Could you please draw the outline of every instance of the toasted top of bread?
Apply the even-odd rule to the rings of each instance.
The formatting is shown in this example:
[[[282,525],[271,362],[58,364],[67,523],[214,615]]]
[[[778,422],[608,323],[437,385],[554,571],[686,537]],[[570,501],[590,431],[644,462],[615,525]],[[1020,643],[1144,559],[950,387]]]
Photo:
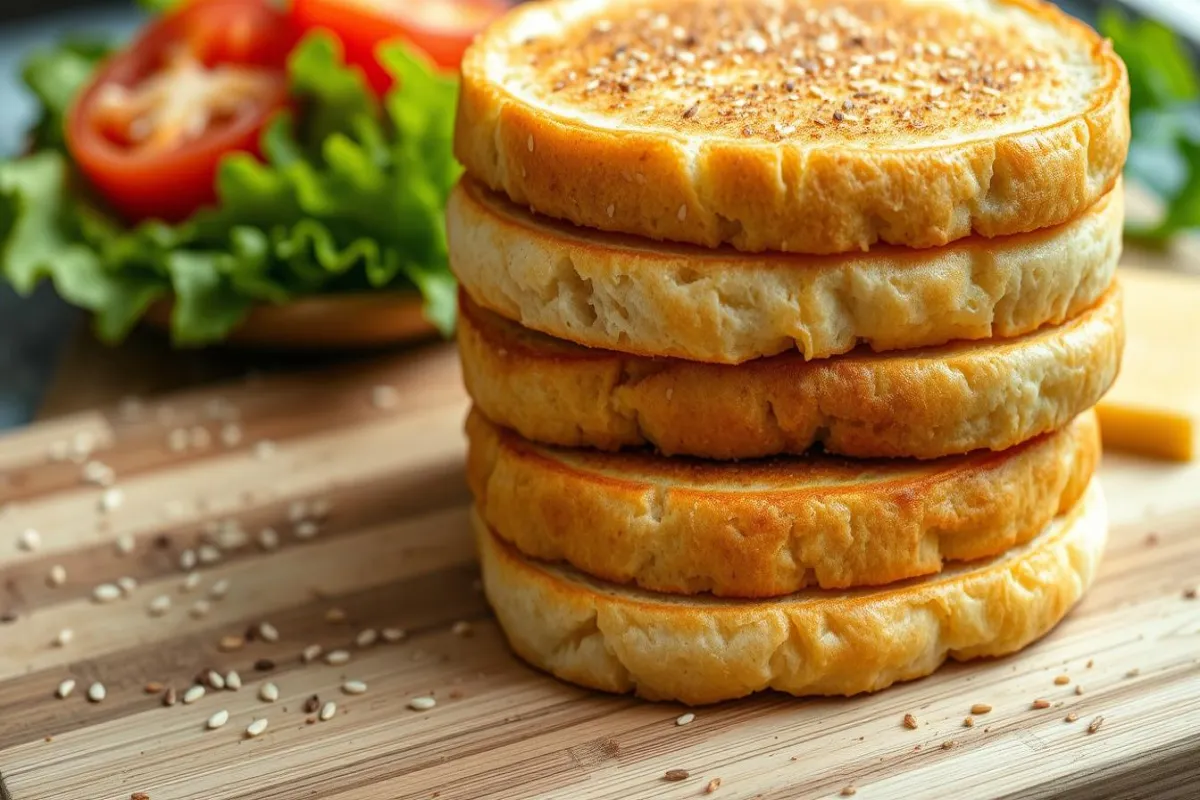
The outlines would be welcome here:
[[[466,55],[457,152],[470,172],[542,212],[593,227],[711,245],[727,240],[742,249],[837,252],[865,247],[877,240],[917,246],[938,245],[977,230],[989,236],[1063,222],[1109,188],[1119,173],[1127,142],[1126,82],[1121,62],[1094,32],[1040,0],[839,0],[755,2],[702,0],[556,0],[525,5],[491,28]],[[819,226],[794,226],[819,200],[858,208],[851,219],[823,233]],[[804,156],[817,150],[839,154],[840,178]],[[1049,168],[1037,161],[1071,163],[1069,170]],[[942,196],[919,202],[917,189]],[[870,219],[888,206],[894,218]],[[1069,202],[1041,196],[1067,193]]]

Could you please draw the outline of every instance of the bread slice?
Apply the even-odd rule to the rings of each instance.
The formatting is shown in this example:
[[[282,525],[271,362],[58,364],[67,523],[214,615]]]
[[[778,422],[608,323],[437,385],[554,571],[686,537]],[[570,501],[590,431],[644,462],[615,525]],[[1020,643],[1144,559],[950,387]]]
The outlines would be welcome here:
[[[651,444],[665,453],[721,459],[762,457],[782,453],[801,453],[818,443],[832,453],[860,457],[938,457],[980,449],[1001,450],[1060,427],[1096,402],[1116,378],[1124,339],[1119,287],[1114,287],[1099,304],[1068,323],[1009,340],[957,343],[937,348],[879,354],[856,352],[837,358],[807,362],[795,352],[733,366],[703,364],[675,359],[654,359],[586,348],[532,332],[482,309],[461,293],[458,338],[466,385],[480,410],[492,420],[538,442],[609,450]]]
[[[994,556],[1033,538],[1051,519],[1075,506],[1096,469],[1101,447],[1096,415],[1090,410],[1063,429],[997,454],[988,451],[933,461],[893,460],[856,461],[819,455],[734,463],[663,457],[644,452],[610,453],[536,445],[499,428],[476,412],[468,418],[468,478],[480,513],[494,533],[530,557],[565,562],[594,577],[660,592],[738,597],[775,597],[811,587],[845,588],[885,584],[939,572],[945,560],[969,560]]]
[[[554,0],[522,6],[491,27],[465,55],[454,152],[470,174],[522,205],[587,227],[709,246],[729,243],[741,250],[833,253],[863,250],[878,242],[920,247],[940,246],[975,232],[990,237],[1060,224],[1082,213],[1115,185],[1126,155],[1129,137],[1128,80],[1121,60],[1097,33],[1041,0],[852,0],[836,3],[691,0]]]
[[[571,569],[530,560],[489,532],[476,514],[475,521],[485,591],[514,651],[531,664],[567,681],[608,692],[634,692],[648,699],[706,704],[772,689],[799,695],[854,695],[930,674],[948,657],[957,660],[1008,654],[1023,648],[1051,630],[1078,600],[1093,579],[1107,537],[1106,509],[1099,487],[1093,487],[1073,511],[1053,521],[1036,539],[991,560],[961,565],[929,578],[868,591],[808,591],[769,601],[739,601],[654,594],[597,581]]]
[[[451,194],[447,214],[451,265],[461,284],[479,304],[538,331],[584,345],[643,355],[666,356],[715,363],[736,363],[795,349],[811,360],[846,352],[863,342],[878,351],[940,345],[953,340],[1016,336],[1069,319],[1095,303],[1109,287],[1122,249],[1123,195],[1119,186],[1069,223],[1032,233],[987,240],[976,236],[931,251],[881,246],[868,253],[839,256],[754,255],[682,245],[660,245],[634,237],[597,233],[529,213],[467,179]]]

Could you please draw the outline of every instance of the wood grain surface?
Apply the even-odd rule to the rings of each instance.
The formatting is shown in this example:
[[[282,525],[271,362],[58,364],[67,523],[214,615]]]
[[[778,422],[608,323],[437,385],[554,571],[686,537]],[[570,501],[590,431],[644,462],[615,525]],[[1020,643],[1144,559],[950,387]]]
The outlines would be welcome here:
[[[774,694],[697,710],[691,724],[675,725],[683,708],[585,692],[532,671],[509,654],[479,592],[466,518],[461,426],[467,407],[452,349],[437,346],[317,372],[271,375],[58,418],[0,438],[0,634],[0,767],[6,800],[123,800],[140,791],[154,800],[239,800],[556,797],[561,798],[696,797],[718,778],[715,797],[830,797],[852,785],[860,797],[1195,797],[1200,780],[1200,602],[1184,595],[1200,582],[1200,468],[1109,457],[1102,471],[1114,525],[1102,575],[1083,603],[1048,638],[1015,658],[947,667],[931,678],[854,699],[797,700]],[[239,671],[245,687],[168,708],[142,688],[152,680],[183,689],[207,667]],[[200,586],[186,592],[179,558],[233,519],[251,541],[221,550],[220,561],[200,566]],[[82,465],[49,457],[91,441],[93,459],[112,467],[124,502],[102,512],[102,488],[81,482]],[[223,653],[218,641],[266,620],[280,637]],[[91,600],[94,586],[124,576],[139,583],[129,598],[102,605]],[[300,651],[313,644],[350,651],[347,665],[301,664]],[[400,643],[356,647],[359,631],[388,627],[408,632]],[[297,500],[321,510],[315,538],[297,537]],[[333,720],[310,722],[302,704],[313,694],[339,704]],[[199,619],[190,610],[222,578],[229,591]],[[278,531],[280,548],[265,552],[255,539],[264,526]],[[21,550],[17,541],[28,526],[40,532],[40,548]],[[975,702],[994,706],[968,729],[962,723]],[[93,680],[105,684],[107,699],[90,704],[84,694]],[[278,684],[279,700],[267,704],[257,696],[266,679]],[[247,739],[244,728],[257,717],[270,721],[262,737]],[[222,708],[231,716],[224,728],[205,730],[206,719]],[[339,688],[349,678],[367,682],[367,693],[347,696]],[[438,703],[426,712],[408,709],[410,698],[429,695]],[[154,617],[148,607],[158,595],[170,597],[171,610]],[[55,689],[68,676],[78,682],[70,698],[55,699]],[[65,568],[65,584],[47,585],[54,565]],[[116,543],[131,535],[135,550],[123,556]],[[64,627],[75,635],[65,647],[53,643]],[[687,770],[682,782],[664,781],[667,770]],[[902,726],[906,712],[917,717],[916,731]],[[331,608],[345,612],[341,623],[326,620]]]

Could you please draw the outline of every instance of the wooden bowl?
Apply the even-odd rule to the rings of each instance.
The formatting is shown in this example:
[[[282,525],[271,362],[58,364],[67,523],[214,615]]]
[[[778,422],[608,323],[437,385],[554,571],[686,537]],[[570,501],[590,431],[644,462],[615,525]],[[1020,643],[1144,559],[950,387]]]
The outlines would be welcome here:
[[[224,340],[225,344],[240,347],[297,350],[347,350],[378,347],[432,338],[438,334],[436,328],[423,317],[421,297],[414,292],[393,293],[379,292],[316,296],[300,299],[285,305],[258,305],[253,307],[246,317]],[[146,325],[169,332],[172,301],[165,299],[152,304],[142,319]]]

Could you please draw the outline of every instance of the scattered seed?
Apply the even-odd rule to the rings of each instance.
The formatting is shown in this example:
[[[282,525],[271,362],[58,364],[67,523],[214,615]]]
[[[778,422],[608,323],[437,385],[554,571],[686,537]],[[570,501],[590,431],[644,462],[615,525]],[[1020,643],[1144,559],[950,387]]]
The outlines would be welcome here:
[[[336,713],[337,709],[336,703],[332,701],[328,701],[320,708],[319,717],[320,721],[327,721],[333,718]]]
[[[122,534],[116,539],[115,546],[118,553],[123,556],[131,554],[134,550],[136,546],[136,542],[134,538],[131,534]]]
[[[1193,600],[1200,596],[1200,587],[1191,586],[1185,589],[1182,596],[1186,599]]]
[[[225,684],[225,688],[232,691],[236,691],[241,689],[243,685],[240,675],[236,670],[230,670],[226,675],[224,680]]]
[[[163,697],[163,705],[167,707],[173,706],[177,703],[178,699],[177,693],[175,688],[172,686],[167,688]]]
[[[394,387],[385,385],[378,385],[372,388],[371,400],[375,408],[383,410],[394,408],[398,401],[399,395]]]
[[[56,691],[56,696],[60,699],[65,699],[72,693],[76,685],[76,681],[68,678],[60,682]]]
[[[1084,694],[1084,690],[1082,686],[1077,684],[1075,687],[1075,694],[1078,695],[1082,695]]]
[[[263,528],[258,535],[258,542],[261,548],[268,551],[277,549],[279,545],[279,537],[274,528]]]
[[[314,694],[307,698],[303,706],[303,711],[306,713],[315,713],[322,707],[318,695]]]
[[[910,730],[914,730],[918,728],[918,722],[914,715],[908,713],[904,715],[902,722],[904,726]]]
[[[686,219],[687,213],[687,207],[685,204],[680,206],[677,212],[677,219],[682,222]]]
[[[942,743],[942,749],[947,750],[953,749],[956,745],[956,742],[953,740],[947,740]]]
[[[206,616],[209,612],[211,607],[209,601],[200,598],[193,603],[189,610],[190,615],[195,618],[200,618]]]
[[[261,460],[267,460],[273,457],[276,452],[276,446],[274,442],[270,440],[264,439],[255,443],[254,448],[254,453],[257,458]]]
[[[1087,731],[1089,734],[1093,734],[1097,732],[1104,722],[1104,716],[1096,716],[1088,726]]]
[[[130,800],[152,800],[148,794],[141,792],[136,792],[131,795]]]
[[[196,684],[189,687],[185,692],[182,698],[183,704],[192,704],[204,697],[206,693],[206,688],[202,685]]]
[[[328,516],[332,508],[332,503],[327,497],[321,497],[312,501],[310,505],[310,513],[314,518],[322,519]]]
[[[1059,675],[1054,678],[1054,684],[1059,686],[1066,685],[1070,683],[1070,677],[1066,675]]]
[[[205,672],[203,677],[208,686],[215,690],[220,690],[225,688],[225,684],[224,677],[216,671],[210,669]]]
[[[154,616],[161,616],[167,613],[171,607],[171,598],[167,595],[158,595],[149,604],[148,609],[150,614]]]
[[[321,657],[322,651],[322,646],[315,644],[305,647],[301,654],[301,659],[302,663],[310,663]]]
[[[685,780],[689,778],[690,774],[687,770],[679,769],[673,769],[665,771],[664,780],[670,782],[677,782]]]
[[[98,507],[102,513],[107,513],[116,510],[123,504],[124,498],[122,490],[114,487],[103,490],[101,494]]]
[[[430,696],[422,696],[411,698],[407,706],[414,711],[424,711],[432,709],[436,706],[436,699]]]
[[[293,523],[301,521],[309,517],[308,504],[306,500],[301,499],[290,502],[288,509],[288,520]]]
[[[226,577],[218,580],[210,587],[209,596],[215,600],[223,599],[228,593],[230,586],[230,581]]]
[[[247,727],[245,733],[250,738],[254,738],[259,736],[266,731],[268,724],[268,720],[265,718],[260,718],[251,722]]]
[[[55,564],[50,569],[47,578],[48,585],[55,587],[63,586],[67,579],[67,574],[65,568],[59,564]]]
[[[330,665],[337,666],[344,665],[350,661],[350,653],[344,650],[334,650],[325,655],[325,662]]]
[[[87,691],[87,696],[89,701],[95,703],[102,702],[106,696],[106,688],[100,682],[94,682],[89,687]]]
[[[201,581],[201,574],[195,571],[193,571],[188,573],[182,586],[182,591],[186,593],[195,590],[199,585]]]
[[[229,714],[227,710],[219,710],[209,717],[206,724],[207,728],[211,730],[219,728],[223,726],[228,722]]]
[[[1094,660],[1090,658],[1086,665],[1086,668],[1091,669],[1094,665]]]
[[[319,528],[316,522],[309,520],[305,520],[296,524],[293,531],[296,538],[300,540],[309,540],[315,538],[319,533]]]
[[[93,591],[93,599],[99,603],[108,603],[119,599],[123,596],[121,590],[117,585],[107,583],[96,586]]]
[[[1140,669],[1136,667],[1129,670],[1125,673],[1125,678],[1132,678],[1137,677],[1140,673]]]
[[[41,547],[41,538],[38,531],[31,528],[27,528],[18,536],[18,547],[26,551],[31,552],[35,551]]]
[[[276,685],[270,681],[261,686],[258,695],[261,700],[265,702],[275,702],[279,696],[279,691]]]
[[[54,641],[55,646],[60,647],[64,647],[73,640],[73,630],[69,628],[65,628],[60,630]]]
[[[963,719],[963,727],[970,728],[974,727],[975,722],[973,717],[968,716]]]
[[[213,545],[209,544],[205,544],[196,549],[197,557],[200,563],[208,565],[214,564],[221,560],[222,556],[220,549]]]
[[[334,607],[328,610],[325,614],[325,621],[329,623],[339,623],[345,621],[346,615],[342,609]]]
[[[378,638],[378,632],[374,629],[365,629],[358,634],[355,640],[356,647],[364,648],[369,647],[375,644]]]
[[[241,441],[243,437],[242,429],[236,423],[228,423],[221,428],[219,435],[222,442],[226,447],[236,447]]]
[[[1049,708],[1051,704],[1048,700],[1044,699],[1036,699],[1032,704],[1032,708],[1038,710]]]
[[[720,777],[715,777],[705,786],[705,794],[712,794],[721,786],[722,780]]]
[[[1066,715],[1065,720],[1066,722],[1071,723],[1078,721],[1078,716],[1075,712],[1071,712]]]
[[[197,556],[195,551],[191,549],[186,549],[180,553],[179,564],[180,568],[186,572],[189,572],[197,566]]]
[[[388,643],[396,643],[406,638],[406,633],[404,630],[397,628],[384,628],[381,632],[381,636],[384,641]]]
[[[980,715],[989,713],[992,709],[991,705],[983,703],[976,703],[971,706],[970,712],[974,715]]]
[[[466,621],[459,621],[454,623],[451,630],[452,633],[457,636],[464,637],[470,636],[473,632],[471,624]]]
[[[270,659],[262,658],[257,660],[256,660],[253,666],[256,671],[265,672],[273,670],[276,665],[274,661]]]
[[[264,641],[270,643],[274,643],[279,641],[280,635],[277,629],[270,622],[262,621],[258,627],[258,636]]]
[[[219,640],[218,645],[219,649],[224,652],[231,652],[239,650],[243,648],[245,644],[244,637],[236,635],[225,635]]]
[[[138,582],[133,578],[129,576],[123,576],[116,579],[116,584],[122,593],[127,596],[132,594],[138,587]]]
[[[367,685],[365,682],[357,680],[350,680],[345,682],[344,682],[341,688],[343,692],[349,695],[359,695],[364,694],[367,690]]]
[[[856,795],[857,791],[854,786],[847,786],[841,789],[840,796],[852,796]]]
[[[675,723],[678,726],[682,726],[691,723],[695,718],[695,714],[692,712],[687,712],[676,718]]]

